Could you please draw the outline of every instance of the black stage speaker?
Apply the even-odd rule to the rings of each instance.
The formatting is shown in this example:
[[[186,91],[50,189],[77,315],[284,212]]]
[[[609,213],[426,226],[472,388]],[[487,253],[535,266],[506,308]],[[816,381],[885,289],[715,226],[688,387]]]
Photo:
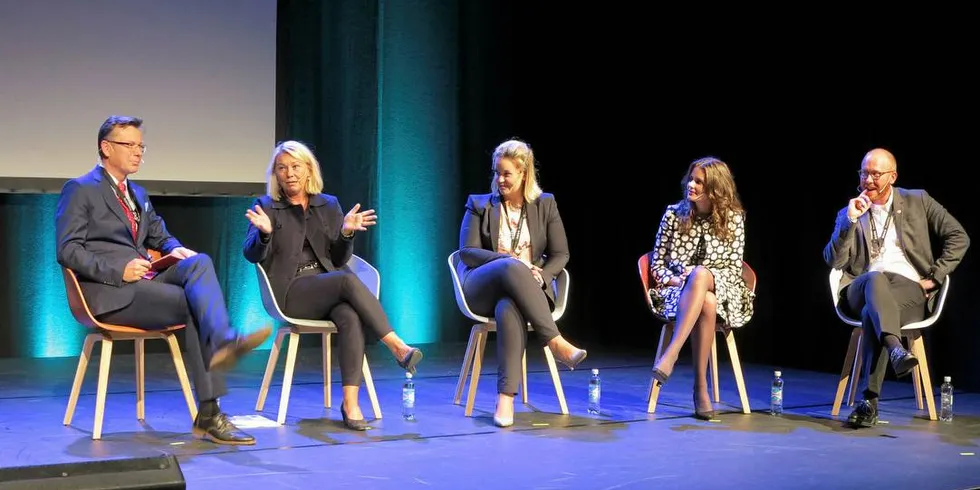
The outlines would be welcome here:
[[[19,490],[23,489],[38,490],[111,490],[134,489],[186,489],[186,484],[177,460],[173,455],[153,457],[32,466],[5,468],[0,468],[0,490]]]

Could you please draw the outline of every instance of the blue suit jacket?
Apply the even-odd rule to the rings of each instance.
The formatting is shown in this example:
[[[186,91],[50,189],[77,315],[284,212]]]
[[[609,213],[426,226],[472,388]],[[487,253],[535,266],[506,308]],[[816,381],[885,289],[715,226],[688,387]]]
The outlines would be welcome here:
[[[78,277],[83,294],[94,316],[126,307],[132,302],[134,294],[133,284],[124,282],[122,278],[126,264],[134,258],[148,258],[148,249],[153,249],[165,254],[182,245],[166,229],[163,219],[157,215],[145,190],[130,180],[128,184],[131,195],[142,213],[135,242],[131,234],[129,222],[116,196],[112,181],[98,164],[92,171],[80,177],[70,180],[63,186],[57,208],[56,220],[57,254],[58,263],[74,271]]]

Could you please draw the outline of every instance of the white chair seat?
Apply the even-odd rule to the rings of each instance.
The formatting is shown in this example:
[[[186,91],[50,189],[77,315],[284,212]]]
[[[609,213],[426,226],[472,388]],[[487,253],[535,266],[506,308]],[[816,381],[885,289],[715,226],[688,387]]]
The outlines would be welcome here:
[[[285,421],[298,348],[300,334],[322,334],[322,346],[324,405],[327,409],[332,407],[331,380],[331,335],[338,331],[333,321],[292,318],[284,314],[278,305],[273,293],[267,274],[260,264],[255,264],[263,304],[267,313],[281,325],[278,332],[270,353],[255,409],[259,412],[263,410],[268,391],[278,358],[280,346],[285,336],[289,334],[289,342],[277,421],[282,426]],[[353,255],[347,265],[377,298],[379,294],[380,284],[380,275],[374,267],[356,255]],[[366,354],[362,364],[362,373],[375,417],[380,420],[382,416]]]
[[[459,405],[468,376],[471,379],[464,414],[471,417],[488,333],[496,331],[496,324],[493,318],[475,314],[469,307],[463,294],[456,267],[460,261],[459,250],[449,255],[447,262],[452,275],[455,297],[460,311],[468,318],[477,322],[472,328],[461,368],[453,401],[454,404]],[[564,270],[556,277],[557,289],[555,308],[552,313],[553,320],[557,321],[563,316],[567,302],[570,280],[569,271]],[[562,414],[569,414],[556,362],[551,349],[546,346],[543,350],[550,372]],[[528,404],[526,354],[526,350],[522,357],[522,379],[520,387],[523,403]],[[528,323],[528,330],[533,331],[532,327]]]
[[[902,336],[906,338],[909,350],[919,359],[919,365],[913,369],[912,378],[914,392],[918,409],[923,409],[923,397],[930,420],[937,420],[934,398],[922,330],[931,326],[939,319],[943,310],[950,285],[950,276],[948,274],[939,291],[935,309],[927,318],[901,327]],[[853,405],[862,368],[863,360],[862,344],[863,340],[862,320],[849,317],[841,310],[838,288],[844,273],[839,269],[831,269],[829,276],[829,285],[836,314],[844,323],[853,327],[849,344],[840,376],[831,414],[835,416],[839,415],[845,390],[849,391],[848,406]]]

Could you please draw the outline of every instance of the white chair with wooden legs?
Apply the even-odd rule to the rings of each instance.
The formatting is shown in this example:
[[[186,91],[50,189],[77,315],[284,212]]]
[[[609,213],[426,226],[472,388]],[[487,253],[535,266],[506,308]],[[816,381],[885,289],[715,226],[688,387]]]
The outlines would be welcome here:
[[[289,340],[277,420],[278,425],[285,424],[300,335],[305,334],[320,334],[322,338],[322,358],[324,405],[327,409],[332,407],[331,385],[332,381],[331,368],[331,335],[338,331],[333,321],[291,318],[283,313],[276,301],[267,274],[260,264],[255,264],[262,301],[266,311],[272,318],[281,324],[270,353],[255,409],[257,411],[263,410],[271,380],[276,367],[281,343],[288,334]],[[357,255],[352,255],[347,265],[377,298],[380,290],[380,275],[376,269]],[[375,417],[381,419],[382,415],[369,365],[365,354],[362,365],[362,373]]]
[[[948,274],[939,291],[935,309],[928,317],[921,321],[902,326],[900,331],[908,344],[910,352],[918,358],[920,364],[912,370],[912,380],[917,409],[927,408],[930,420],[937,420],[934,398],[922,331],[931,326],[939,319],[944,307],[950,283],[950,277]],[[863,330],[861,320],[848,317],[842,312],[837,291],[843,274],[840,269],[831,269],[829,276],[829,283],[833,304],[838,317],[842,322],[853,327],[834,399],[831,416],[839,416],[845,390],[849,392],[848,406],[853,405],[862,369],[863,359]],[[925,398],[925,407],[922,405]]]
[[[146,330],[134,327],[109,324],[100,322],[94,318],[84,298],[75,273],[63,266],[62,270],[70,309],[76,321],[85,326],[89,332],[85,337],[63,422],[68,427],[71,423],[88,364],[95,342],[102,341],[92,440],[101,440],[103,426],[104,410],[114,341],[135,341],[136,391],[137,401],[136,405],[137,419],[141,421],[145,420],[144,402],[145,398],[145,382],[144,341],[148,339],[162,339],[167,342],[175,367],[178,379],[193,422],[197,415],[197,406],[191,391],[187,374],[175,333],[186,325],[174,325],[160,330]]]
[[[477,315],[470,310],[463,294],[456,267],[460,261],[459,250],[449,255],[448,264],[451,273],[457,305],[464,315],[477,323],[472,327],[454,395],[453,403],[459,405],[468,376],[470,380],[464,415],[471,417],[488,333],[497,331],[494,318]],[[565,269],[555,278],[558,284],[555,308],[552,313],[553,320],[557,321],[563,316],[567,302],[570,280],[570,274]],[[565,415],[569,414],[557,365],[550,347],[546,346],[543,349],[558,399],[561,413]],[[528,404],[526,354],[526,350],[522,357],[522,375],[520,389],[523,404]],[[534,331],[529,323],[528,330]]]
[[[732,366],[743,413],[750,414],[751,410],[736,344],[733,330],[719,323],[716,330],[724,336]],[[710,384],[714,403],[720,403],[720,393],[718,373],[717,344],[713,341],[711,347],[708,368],[708,380]],[[645,253],[638,260],[638,270],[643,288],[643,296],[652,311],[652,302],[649,296],[649,254]],[[662,355],[672,338],[675,325],[671,322],[663,325],[655,359],[655,365]],[[655,413],[661,387],[652,379],[648,393],[648,413]],[[754,292],[756,287],[757,278],[755,273],[747,263],[743,262],[742,277],[748,287]]]

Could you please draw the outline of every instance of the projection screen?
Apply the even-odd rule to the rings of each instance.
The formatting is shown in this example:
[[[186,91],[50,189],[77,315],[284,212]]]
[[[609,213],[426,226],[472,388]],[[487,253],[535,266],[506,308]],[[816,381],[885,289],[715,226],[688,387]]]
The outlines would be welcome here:
[[[275,142],[276,74],[276,0],[35,0],[0,2],[0,185],[3,192],[57,192],[65,180],[88,172],[98,162],[97,129],[110,114],[129,115],[144,118],[145,163],[133,178],[157,193],[250,195],[262,191],[263,173]]]

